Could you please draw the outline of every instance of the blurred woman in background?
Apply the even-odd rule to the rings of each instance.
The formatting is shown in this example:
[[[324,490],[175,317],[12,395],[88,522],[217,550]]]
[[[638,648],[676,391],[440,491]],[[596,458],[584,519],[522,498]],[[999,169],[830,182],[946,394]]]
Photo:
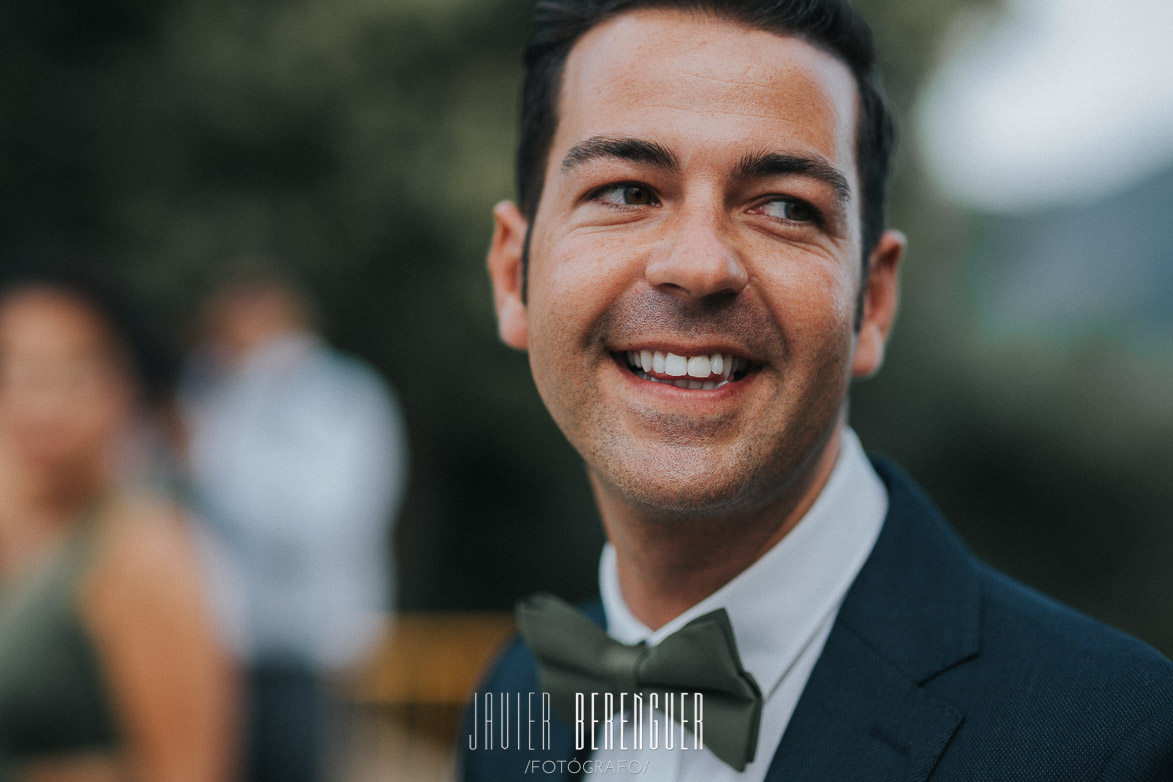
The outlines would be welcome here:
[[[129,485],[126,456],[140,407],[144,366],[122,309],[112,305],[96,289],[73,280],[32,278],[0,288],[0,782],[124,782],[221,782],[233,776],[237,722],[234,671],[220,643],[202,579],[200,561],[183,510],[158,493]]]

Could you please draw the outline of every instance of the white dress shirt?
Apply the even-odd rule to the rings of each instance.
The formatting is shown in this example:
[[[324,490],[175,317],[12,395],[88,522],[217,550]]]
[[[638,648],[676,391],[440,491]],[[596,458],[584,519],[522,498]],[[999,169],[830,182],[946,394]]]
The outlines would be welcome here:
[[[867,459],[853,430],[842,430],[840,452],[829,479],[809,511],[779,543],[729,583],[653,633],[629,612],[620,590],[614,547],[607,543],[601,556],[599,581],[610,636],[628,645],[644,641],[652,646],[697,617],[721,607],[727,611],[744,668],[754,675],[764,698],[756,758],[739,774],[706,749],[694,751],[690,733],[683,749],[666,750],[662,736],[657,749],[651,750],[649,736],[638,742],[629,722],[622,727],[624,746],[642,745],[641,750],[619,750],[620,735],[612,736],[611,749],[595,750],[591,759],[636,771],[643,782],[718,782],[725,780],[756,782],[763,780],[785,729],[828,636],[842,600],[874,546],[888,508],[887,490]],[[595,746],[606,747],[606,739],[601,728]]]

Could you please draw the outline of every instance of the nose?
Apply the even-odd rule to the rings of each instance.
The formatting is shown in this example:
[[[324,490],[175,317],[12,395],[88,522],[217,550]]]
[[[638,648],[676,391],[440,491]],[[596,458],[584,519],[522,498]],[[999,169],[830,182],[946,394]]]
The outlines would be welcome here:
[[[676,292],[698,298],[722,294],[735,294],[744,289],[749,281],[748,273],[740,256],[729,240],[720,214],[681,214],[678,222],[668,229],[674,232],[666,247],[649,260],[645,272],[648,282],[657,289]]]

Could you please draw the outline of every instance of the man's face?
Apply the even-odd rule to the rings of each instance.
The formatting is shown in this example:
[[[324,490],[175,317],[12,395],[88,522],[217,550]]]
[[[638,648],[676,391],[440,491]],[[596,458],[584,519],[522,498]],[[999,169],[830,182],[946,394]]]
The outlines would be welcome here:
[[[834,438],[850,379],[876,370],[895,305],[895,270],[901,247],[899,235],[888,233],[873,252],[863,323],[854,330],[861,275],[859,188],[855,159],[856,91],[851,72],[838,59],[798,39],[751,30],[705,16],[650,9],[621,15],[592,29],[573,47],[565,66],[558,123],[530,239],[527,300],[520,297],[520,253],[527,225],[513,204],[499,204],[490,261],[503,339],[528,351],[537,388],[558,425],[583,457],[600,498],[671,515],[740,512],[768,507],[797,475],[832,457]]]

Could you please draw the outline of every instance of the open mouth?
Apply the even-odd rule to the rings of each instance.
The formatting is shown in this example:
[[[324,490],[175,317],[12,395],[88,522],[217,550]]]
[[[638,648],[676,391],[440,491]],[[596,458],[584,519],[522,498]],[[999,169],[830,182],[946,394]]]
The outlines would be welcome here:
[[[746,358],[727,353],[698,354],[685,356],[669,352],[648,350],[632,350],[616,354],[616,358],[638,377],[648,381],[666,384],[689,390],[713,390],[744,379],[756,366]]]

